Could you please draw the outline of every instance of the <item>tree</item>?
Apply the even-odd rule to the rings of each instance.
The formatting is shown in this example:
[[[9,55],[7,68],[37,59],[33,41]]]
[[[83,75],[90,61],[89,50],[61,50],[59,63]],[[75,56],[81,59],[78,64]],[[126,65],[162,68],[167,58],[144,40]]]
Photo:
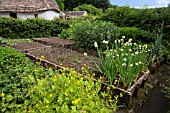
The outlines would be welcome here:
[[[82,4],[84,5],[81,5],[73,9],[75,11],[85,11],[83,10],[87,11],[88,14],[97,15],[101,15],[102,13],[102,9],[97,8],[92,5]]]
[[[60,8],[61,11],[64,11],[64,0],[56,0],[57,3]]]
[[[105,10],[111,6],[110,1],[108,0],[92,0],[94,1],[90,0],[64,0],[65,9],[68,10],[73,10],[73,8],[77,7],[84,4],[90,4],[97,8],[101,8],[101,9]]]

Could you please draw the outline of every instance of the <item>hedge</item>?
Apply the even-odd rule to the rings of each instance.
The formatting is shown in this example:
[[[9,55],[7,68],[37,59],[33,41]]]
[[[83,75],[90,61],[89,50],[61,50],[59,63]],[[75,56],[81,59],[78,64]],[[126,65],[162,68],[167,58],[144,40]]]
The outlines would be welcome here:
[[[1,36],[5,38],[12,38],[10,39],[17,38],[30,38],[45,37],[56,36],[61,33],[61,32],[63,28],[67,28],[68,26],[67,24],[57,19],[52,20],[36,19],[32,19],[22,20],[10,18],[2,17],[0,19],[0,36]]]

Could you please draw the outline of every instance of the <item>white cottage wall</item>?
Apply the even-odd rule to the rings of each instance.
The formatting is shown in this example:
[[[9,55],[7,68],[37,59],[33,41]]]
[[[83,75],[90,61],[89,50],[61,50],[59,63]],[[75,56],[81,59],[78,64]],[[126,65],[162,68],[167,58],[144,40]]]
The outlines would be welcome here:
[[[28,18],[35,18],[35,14],[33,13],[17,13],[17,18],[20,19],[24,20]]]
[[[45,11],[38,14],[38,15],[39,18],[43,18],[47,20],[51,20],[55,18],[59,18],[59,13],[56,13],[58,12],[51,10],[47,10],[49,11]]]
[[[42,18],[48,20],[53,20],[55,18],[59,18],[59,13],[55,11],[51,10],[47,10],[49,11],[45,11],[30,13],[17,13],[17,18],[20,19],[24,20],[30,18],[35,18],[35,15],[37,15],[37,18]],[[9,12],[0,12],[0,16],[7,17],[11,16],[10,15]]]

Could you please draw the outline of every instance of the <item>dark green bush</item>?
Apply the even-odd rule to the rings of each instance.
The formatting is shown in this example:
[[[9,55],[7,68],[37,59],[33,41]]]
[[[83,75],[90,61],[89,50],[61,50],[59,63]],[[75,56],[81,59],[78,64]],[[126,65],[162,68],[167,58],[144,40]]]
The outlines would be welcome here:
[[[94,42],[97,42],[99,45],[100,46],[103,40],[108,40],[109,42],[113,42],[113,39],[116,39],[117,35],[119,35],[119,33],[117,33],[117,27],[113,24],[109,22],[99,21],[93,21],[93,22],[86,20],[76,20],[72,22],[69,29],[65,30],[61,33],[60,37],[65,38],[73,39],[74,40],[78,42],[78,46],[87,49],[94,49]]]
[[[61,21],[57,19],[52,20],[36,19],[32,19],[22,20],[10,18],[0,18],[0,35],[5,38],[28,38],[45,37],[56,36],[61,33],[62,29],[68,27],[68,25]]]
[[[119,33],[120,31],[121,36],[126,36],[126,38],[132,38],[134,42],[139,42],[148,43],[152,41],[152,37],[153,37],[157,34],[153,33],[149,32],[151,31],[142,30],[138,28],[134,27],[118,27]]]
[[[128,6],[123,6],[121,7],[109,8],[101,17],[99,20],[107,21],[115,23],[115,25],[119,26],[120,27],[135,27],[140,28],[144,30],[148,30],[152,32],[154,31],[158,32],[157,30],[161,25],[163,21],[164,23],[164,28],[163,33],[165,34],[163,37],[163,39],[170,40],[170,27],[168,27],[170,24],[170,7],[158,8],[142,8],[144,9],[131,8]]]
[[[77,43],[78,47],[81,47],[87,49],[94,49],[94,42],[97,42],[99,46],[100,46],[103,40],[105,40],[109,41],[109,43],[111,46],[116,38],[121,38],[121,36],[126,36],[127,40],[128,38],[132,38],[134,42],[147,42],[151,41],[153,36],[154,36],[154,33],[150,33],[152,32],[142,30],[135,27],[116,27],[113,23],[101,21],[93,21],[93,22],[86,20],[75,20],[70,24],[70,28],[66,29],[63,30],[60,36],[62,38],[66,38],[75,40],[79,43]]]

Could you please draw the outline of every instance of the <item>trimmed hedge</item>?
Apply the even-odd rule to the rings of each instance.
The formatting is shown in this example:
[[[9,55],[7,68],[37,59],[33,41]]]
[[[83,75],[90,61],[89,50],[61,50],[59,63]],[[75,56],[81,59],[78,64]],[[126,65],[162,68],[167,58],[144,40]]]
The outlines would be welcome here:
[[[1,36],[5,38],[12,38],[10,39],[17,38],[28,38],[45,37],[56,36],[61,33],[62,29],[69,27],[67,26],[69,25],[57,19],[51,20],[47,20],[36,18],[38,19],[32,19],[22,20],[10,18],[6,18],[2,17],[0,19],[0,36]]]

